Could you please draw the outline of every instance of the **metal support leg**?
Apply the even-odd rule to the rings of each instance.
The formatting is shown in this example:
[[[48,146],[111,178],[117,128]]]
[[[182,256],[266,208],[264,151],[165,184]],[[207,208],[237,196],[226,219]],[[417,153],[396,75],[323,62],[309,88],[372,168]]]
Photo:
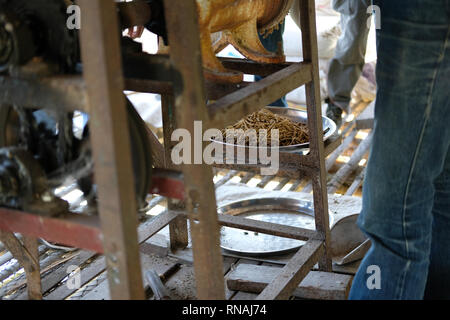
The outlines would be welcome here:
[[[318,165],[316,174],[312,178],[315,214],[316,229],[321,234],[325,247],[325,253],[319,262],[320,270],[328,271],[332,270],[329,251],[330,237],[327,190],[326,179],[325,156],[323,140],[323,134],[322,115],[320,103],[320,86],[318,58],[317,35],[315,13],[315,0],[300,0],[300,17],[302,33],[303,55],[304,61],[312,62],[312,75],[313,81],[306,85],[306,91],[308,114],[308,124],[310,132],[310,155]]]
[[[174,99],[172,95],[162,95],[161,99],[162,103],[163,124],[164,132],[165,163],[166,168],[173,168],[173,164],[171,161],[171,155],[172,147],[174,144],[171,140],[172,133],[176,126]],[[188,232],[187,219],[184,217],[178,217],[169,225],[170,241],[170,246],[172,251],[186,248],[188,244]],[[168,210],[184,210],[185,207],[184,203],[177,203],[178,200],[168,199]]]
[[[144,293],[138,247],[137,228],[137,210],[134,186],[127,115],[123,93],[124,83],[122,76],[122,64],[120,54],[117,11],[113,0],[78,0],[82,10],[81,44],[84,69],[84,75],[87,85],[90,109],[90,126],[92,138],[96,182],[98,187],[99,207],[102,231],[104,238],[104,252],[106,257],[111,299],[144,299]]]
[[[194,121],[201,121],[204,127],[207,127],[206,102],[200,44],[196,2],[192,0],[165,0],[166,14],[169,36],[171,55],[175,71],[173,77],[175,79],[174,88],[176,106],[175,107],[177,127],[187,129],[190,133],[194,133]],[[197,295],[199,299],[225,299],[223,268],[223,260],[220,249],[220,231],[218,221],[212,167],[201,165],[183,165],[186,190],[186,210],[190,218],[191,234],[193,243],[194,265],[197,284]],[[195,145],[192,143],[192,151]]]
[[[31,300],[42,300],[42,291],[40,273],[39,255],[37,239],[35,238],[25,236],[23,239],[23,244],[16,238],[14,234],[0,230],[0,241],[2,241],[6,247],[25,270],[27,280],[28,298]]]

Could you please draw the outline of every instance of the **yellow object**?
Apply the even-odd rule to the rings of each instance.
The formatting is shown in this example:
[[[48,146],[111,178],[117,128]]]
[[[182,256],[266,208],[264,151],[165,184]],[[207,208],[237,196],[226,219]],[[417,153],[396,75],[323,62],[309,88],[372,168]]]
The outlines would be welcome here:
[[[285,61],[285,57],[282,52],[276,53],[268,52],[264,47],[260,41],[258,32],[262,34],[271,33],[287,15],[292,5],[293,0],[197,0],[202,52],[206,77],[213,81],[237,83],[243,81],[243,74],[239,72],[226,69],[218,59],[216,53],[229,44],[233,45],[237,50],[247,58],[260,63],[281,63]],[[213,43],[211,37],[212,33],[217,33],[215,38]]]

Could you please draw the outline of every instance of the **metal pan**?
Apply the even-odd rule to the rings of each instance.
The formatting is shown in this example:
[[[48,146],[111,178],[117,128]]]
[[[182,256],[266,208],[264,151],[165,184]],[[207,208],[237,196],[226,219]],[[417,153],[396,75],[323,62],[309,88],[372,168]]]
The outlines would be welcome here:
[[[336,264],[341,265],[356,261],[362,259],[366,253],[370,248],[371,244],[370,240],[361,232],[357,225],[358,214],[348,216],[337,221],[335,225],[331,229],[330,236],[331,234],[331,252],[333,260]]]
[[[223,214],[238,215],[245,218],[285,225],[315,230],[314,210],[312,202],[289,198],[261,198],[255,199],[238,201],[219,208],[218,213]],[[291,239],[234,228],[226,227],[221,227],[221,247],[225,250],[235,254],[251,256],[258,256],[277,255],[287,253],[299,249],[306,241]],[[330,213],[330,225],[333,225],[333,218]]]
[[[272,107],[268,106],[266,109],[277,115],[283,116],[295,122],[307,124],[307,112],[305,111],[292,108],[280,107]],[[336,124],[330,119],[322,115],[322,121],[324,133],[324,141],[327,141],[330,137],[334,135],[337,129]],[[280,152],[293,151],[297,151],[309,148],[309,142],[287,146],[283,146],[276,148],[270,148],[273,149],[279,149]],[[221,144],[227,146],[232,146],[236,148],[244,148],[250,150],[258,147],[236,145],[238,144],[230,144],[222,141],[212,140],[214,143]]]

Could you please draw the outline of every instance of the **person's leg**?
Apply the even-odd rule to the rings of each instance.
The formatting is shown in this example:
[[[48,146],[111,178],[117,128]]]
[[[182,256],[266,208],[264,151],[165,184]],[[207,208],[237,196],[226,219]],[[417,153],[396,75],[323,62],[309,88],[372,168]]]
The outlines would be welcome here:
[[[265,48],[269,51],[273,52],[277,52],[283,49],[283,36],[285,25],[284,21],[280,25],[278,29],[274,30],[271,34],[266,37],[260,35],[260,39]],[[286,99],[286,97],[283,97],[269,105],[274,106],[287,107],[288,105]],[[256,75],[255,77],[255,81],[260,81],[263,77]]]
[[[377,76],[378,90],[375,111],[374,137],[363,192],[363,209],[357,223],[372,242],[372,247],[364,258],[353,282],[349,299],[423,299],[430,263],[430,253],[432,244],[433,203],[440,192],[435,185],[444,170],[450,143],[450,123],[448,84],[450,73],[450,41],[449,0],[399,0],[395,1],[373,1],[381,8],[381,28],[378,32],[378,55]],[[373,286],[378,275],[381,287]],[[447,238],[441,234],[436,234],[435,238]],[[440,265],[448,264],[448,260],[444,263],[437,261]],[[444,210],[448,218],[448,207]]]
[[[334,57],[330,62],[328,74],[328,79],[329,107],[326,114],[337,123],[339,121],[343,111],[349,113],[349,106],[353,89],[361,75],[364,64],[369,30],[367,23],[370,16],[366,13],[368,8],[371,4],[371,0],[333,0],[333,9],[341,14],[341,22],[342,34],[338,41]]]
[[[429,270],[425,295],[425,299],[450,299],[450,210],[450,152],[448,152],[444,170],[441,175],[435,182],[435,194],[433,210],[432,239],[430,262]]]
[[[430,262],[425,298],[430,299],[450,299],[450,151],[448,151],[443,171],[434,183],[435,189],[435,195],[432,213],[433,217],[432,232],[432,240]],[[448,113],[450,109],[450,95],[448,94],[450,77],[450,63],[446,63],[446,68],[439,75],[436,85],[436,92],[448,93],[435,98],[434,103],[441,105],[444,111]],[[450,56],[450,43],[447,43],[447,49],[446,56]]]

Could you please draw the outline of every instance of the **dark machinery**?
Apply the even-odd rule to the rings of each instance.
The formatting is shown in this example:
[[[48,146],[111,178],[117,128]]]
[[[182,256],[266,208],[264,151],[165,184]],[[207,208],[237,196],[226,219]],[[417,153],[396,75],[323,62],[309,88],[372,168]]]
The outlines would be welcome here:
[[[70,0],[0,0],[0,73],[9,70],[13,73],[15,68],[26,65],[31,59],[38,59],[44,61],[52,73],[72,73],[76,71],[80,61],[78,30],[67,27],[68,13],[67,8],[75,3]],[[117,4],[122,27],[124,29],[131,26],[131,20],[136,19],[145,25],[147,29],[160,36],[167,42],[167,35],[162,0],[147,0],[137,2],[136,6],[131,8],[124,3]]]
[[[67,17],[66,11],[68,5],[72,4],[72,1],[56,0],[35,0],[31,1],[21,0],[0,0],[0,72],[19,66],[24,65],[32,59],[39,57],[51,65],[54,72],[73,72],[79,60],[78,35],[77,30],[71,30],[66,27]]]
[[[53,196],[51,190],[61,185],[70,177],[75,179],[87,198],[95,200],[95,186],[93,176],[93,164],[90,146],[88,116],[79,112],[51,111],[40,105],[32,109],[19,106],[1,105],[0,110],[0,205],[16,209],[36,211],[43,207],[46,212],[57,213],[67,209],[67,203]],[[56,74],[66,74],[77,73],[81,71],[78,31],[67,28],[67,8],[74,2],[65,0],[0,0],[0,73],[8,74],[13,77],[37,77]],[[148,132],[145,124],[128,100],[127,106],[136,190],[139,205],[143,206],[148,192],[151,175],[151,152],[147,136]],[[149,24],[161,31],[160,22],[156,20]],[[83,119],[81,127],[73,125],[76,118]],[[130,41],[124,41],[124,46],[130,46]],[[153,3],[157,10],[159,0]]]

